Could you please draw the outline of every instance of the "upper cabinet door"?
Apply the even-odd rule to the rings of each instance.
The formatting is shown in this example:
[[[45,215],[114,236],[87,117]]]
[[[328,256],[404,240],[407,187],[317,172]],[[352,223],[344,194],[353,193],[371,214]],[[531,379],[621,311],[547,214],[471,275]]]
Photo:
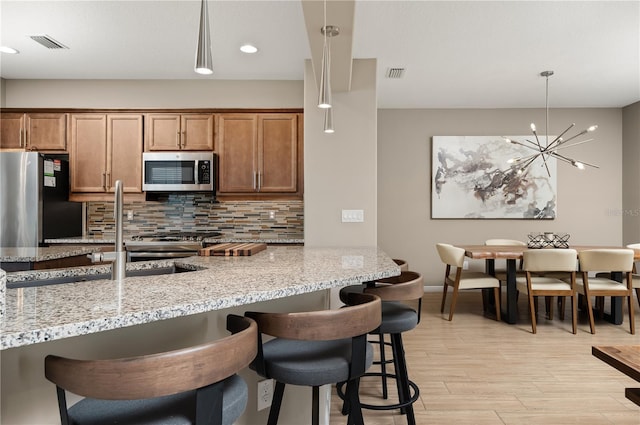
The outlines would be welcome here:
[[[142,193],[142,161],[143,139],[143,117],[139,114],[113,114],[107,116],[107,162],[108,190],[112,193],[115,189],[115,181],[120,179],[123,183],[123,191],[129,193]]]
[[[0,149],[24,149],[26,145],[26,136],[24,122],[26,116],[22,113],[2,113],[0,116]]]
[[[298,161],[298,127],[296,114],[261,114],[259,118],[258,127],[259,131],[258,138],[258,173],[258,192],[294,193],[297,191]]]
[[[159,150],[157,151],[181,150],[181,141],[180,124],[181,114],[146,114],[146,121],[145,150],[150,151]]]
[[[36,151],[53,152],[67,152],[66,139],[66,126],[67,114],[61,113],[30,113],[26,115],[27,145],[27,149]]]
[[[107,158],[106,153],[106,114],[73,114],[70,119],[70,156],[71,192],[104,192],[108,186],[106,167]]]
[[[209,151],[213,150],[214,130],[214,114],[183,114],[181,117],[181,150],[190,150]]]
[[[215,114],[146,114],[146,124],[145,151],[166,151],[189,150],[209,151],[213,150],[214,132],[214,126]]]
[[[257,114],[220,114],[219,119],[218,141],[216,148],[219,160],[219,172],[218,193],[240,193],[255,192],[257,188]]]

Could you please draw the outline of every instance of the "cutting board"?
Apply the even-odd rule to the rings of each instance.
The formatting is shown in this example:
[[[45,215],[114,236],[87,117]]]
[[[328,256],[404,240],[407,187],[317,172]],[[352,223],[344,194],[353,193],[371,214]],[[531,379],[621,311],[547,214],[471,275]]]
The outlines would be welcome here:
[[[223,243],[209,246],[199,250],[199,256],[249,256],[266,249],[267,245],[264,243]]]

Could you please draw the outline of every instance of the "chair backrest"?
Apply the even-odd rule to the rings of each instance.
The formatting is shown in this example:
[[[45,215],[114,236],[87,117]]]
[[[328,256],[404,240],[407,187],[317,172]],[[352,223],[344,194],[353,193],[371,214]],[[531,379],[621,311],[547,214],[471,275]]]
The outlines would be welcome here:
[[[227,328],[234,334],[218,340],[191,347],[160,353],[127,358],[103,360],[78,360],[49,355],[45,359],[45,377],[59,387],[81,396],[107,400],[131,400],[157,397],[175,394],[204,387],[223,380],[249,365],[257,353],[257,325],[252,319],[230,315],[227,319]]]
[[[537,272],[538,271],[562,271],[571,272],[576,270],[577,255],[577,251],[573,249],[534,249],[530,250],[524,251],[523,256],[524,261],[523,266],[524,270]]]
[[[408,271],[408,264],[405,260],[401,259],[393,259],[394,262],[400,267],[401,271]]]
[[[448,244],[442,243],[437,243],[436,248],[442,262],[448,265],[458,267],[462,267],[464,263],[465,250],[461,248]]]
[[[631,272],[633,268],[634,258],[634,251],[631,249],[594,249],[590,250],[583,250],[578,254],[581,271],[585,272],[592,271],[608,271]]]
[[[245,315],[254,319],[258,324],[259,332],[276,337],[299,340],[333,340],[365,335],[380,326],[382,310],[380,297],[370,294],[352,293],[347,295],[348,306],[340,309],[305,312],[283,313],[246,312]]]
[[[526,243],[518,240],[508,239],[489,239],[485,241],[485,245],[502,245],[521,246],[525,246],[528,244]]]
[[[403,271],[400,275],[388,278],[380,279],[374,282],[375,286],[365,288],[363,293],[373,294],[379,296],[382,301],[408,301],[420,299],[424,294],[424,280],[422,274],[412,271]]]

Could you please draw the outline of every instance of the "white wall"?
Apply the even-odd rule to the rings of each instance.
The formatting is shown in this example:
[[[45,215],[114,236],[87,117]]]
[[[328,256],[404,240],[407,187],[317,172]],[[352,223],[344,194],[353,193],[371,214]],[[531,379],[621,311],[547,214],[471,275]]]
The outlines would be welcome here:
[[[0,107],[5,107],[6,99],[6,93],[5,95],[6,89],[6,80],[2,78],[0,78]]]
[[[640,185],[637,183],[640,182],[640,143],[640,101],[628,106],[623,109],[623,206],[622,212],[623,218],[623,243],[627,244],[640,242]]]
[[[333,93],[333,116],[335,133],[326,135],[323,131],[324,112],[317,108],[317,90],[310,61],[306,61],[305,72],[305,221],[305,246],[376,246],[377,242],[377,198],[376,159],[377,152],[376,69],[376,60],[354,60],[351,91],[347,93]],[[364,209],[364,223],[341,223],[341,209]]]
[[[564,163],[558,163],[558,202],[556,219],[540,221],[522,220],[432,220],[430,214],[431,180],[431,137],[438,135],[528,135],[530,122],[544,123],[544,110],[518,109],[514,110],[380,110],[378,114],[378,245],[393,257],[408,260],[410,269],[423,273],[427,285],[441,285],[444,269],[435,251],[435,243],[442,242],[457,244],[482,244],[488,238],[505,238],[526,240],[529,232],[548,231],[569,233],[571,244],[617,245],[622,243],[622,217],[617,213],[622,207],[622,109],[562,109],[550,111],[550,133],[558,133],[574,121],[580,130],[595,123],[600,126],[594,134],[595,141],[566,150],[573,156],[584,161],[599,165],[599,169],[588,168],[582,172]],[[481,269],[483,264],[474,264]]]
[[[301,108],[303,99],[303,85],[302,81],[191,80],[6,80],[6,107],[13,108]]]

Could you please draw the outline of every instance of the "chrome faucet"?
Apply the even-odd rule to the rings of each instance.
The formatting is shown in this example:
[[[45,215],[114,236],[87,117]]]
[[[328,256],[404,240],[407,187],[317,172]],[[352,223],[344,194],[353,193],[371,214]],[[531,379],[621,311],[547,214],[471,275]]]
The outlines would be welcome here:
[[[115,258],[112,264],[112,280],[119,280],[125,278],[126,252],[123,240],[123,186],[121,180],[116,180],[115,185],[114,214],[116,230],[115,241]]]

